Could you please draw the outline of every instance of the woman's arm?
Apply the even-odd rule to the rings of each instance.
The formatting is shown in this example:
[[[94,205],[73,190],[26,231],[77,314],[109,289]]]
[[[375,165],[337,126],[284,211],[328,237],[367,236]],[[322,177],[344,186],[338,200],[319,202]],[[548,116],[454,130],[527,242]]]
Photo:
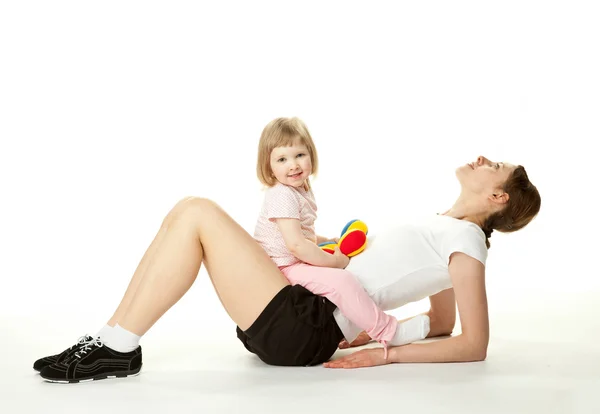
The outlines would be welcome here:
[[[485,269],[483,264],[477,260],[463,253],[455,252],[450,258],[449,271],[453,285],[461,323],[462,333],[454,337],[424,344],[411,344],[389,349],[388,361],[383,359],[383,349],[379,348],[362,350],[337,360],[325,364],[326,367],[337,368],[353,368],[380,365],[388,363],[447,362],[460,362],[481,361],[486,358],[489,339],[489,326],[487,300],[485,285]]]
[[[430,310],[424,313],[426,315],[430,317],[430,331],[427,337],[430,338],[451,335],[454,329],[456,320],[456,302],[454,288],[449,288],[434,295],[430,296]]]
[[[324,251],[311,241],[304,238],[302,234],[299,220],[287,218],[276,219],[277,225],[284,239],[286,246],[294,256],[306,263],[316,266],[338,268],[345,268],[350,260],[338,250],[334,255],[330,254]]]
[[[451,287],[434,295],[430,296],[430,310],[422,313],[419,315],[427,315],[430,319],[430,329],[427,338],[451,335],[455,326],[456,316],[456,304],[454,291]],[[363,331],[356,337],[352,343],[348,343],[344,338],[339,345],[340,350],[364,345],[372,341],[369,335]],[[398,323],[403,323],[417,316],[416,315],[403,319],[398,319]]]

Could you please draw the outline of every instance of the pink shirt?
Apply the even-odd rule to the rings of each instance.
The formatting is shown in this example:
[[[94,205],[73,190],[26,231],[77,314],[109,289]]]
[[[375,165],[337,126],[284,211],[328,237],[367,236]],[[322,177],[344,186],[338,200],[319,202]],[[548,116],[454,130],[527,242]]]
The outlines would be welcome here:
[[[307,191],[302,188],[296,188],[279,183],[266,190],[263,205],[255,227],[254,238],[263,248],[275,263],[279,266],[286,266],[301,262],[288,249],[274,219],[281,218],[293,218],[299,220],[303,236],[307,239],[316,243],[316,236],[314,228],[314,223],[317,217],[316,213],[317,208],[312,189]]]

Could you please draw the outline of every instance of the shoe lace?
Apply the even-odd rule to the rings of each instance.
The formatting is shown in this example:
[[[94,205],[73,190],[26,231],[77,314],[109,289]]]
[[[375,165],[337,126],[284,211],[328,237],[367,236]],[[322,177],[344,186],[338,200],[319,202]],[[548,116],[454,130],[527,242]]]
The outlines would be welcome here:
[[[88,340],[84,340],[80,346],[82,347],[62,362],[64,365],[68,365],[70,363],[76,358],[81,359],[83,355],[87,354],[88,351],[91,351],[93,346],[99,347],[103,347],[103,342],[98,338],[92,338]]]
[[[92,336],[86,334],[86,335],[80,337],[75,345],[71,346],[70,350],[71,349],[77,348],[88,343],[90,343],[93,341],[93,337],[90,337]]]

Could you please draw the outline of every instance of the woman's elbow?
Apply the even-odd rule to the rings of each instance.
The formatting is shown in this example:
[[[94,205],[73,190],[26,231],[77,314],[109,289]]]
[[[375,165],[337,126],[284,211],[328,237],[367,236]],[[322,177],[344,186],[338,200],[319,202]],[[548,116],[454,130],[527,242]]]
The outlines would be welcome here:
[[[472,359],[474,362],[478,362],[483,361],[487,358],[487,346],[484,346],[486,347],[474,349],[472,352]]]
[[[478,338],[469,340],[469,338],[465,338],[467,339],[467,344],[466,348],[468,349],[467,356],[468,361],[475,362],[483,361],[487,358],[488,340],[483,338]]]
[[[477,342],[473,345],[472,352],[475,361],[484,361],[487,357],[487,353],[489,340],[486,338],[485,340],[481,340]]]

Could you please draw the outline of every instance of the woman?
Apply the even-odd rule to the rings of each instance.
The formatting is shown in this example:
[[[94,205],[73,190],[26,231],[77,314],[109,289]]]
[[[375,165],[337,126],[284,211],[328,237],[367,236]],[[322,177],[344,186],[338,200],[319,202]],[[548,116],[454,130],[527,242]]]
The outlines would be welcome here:
[[[325,362],[331,357],[344,336],[350,343],[359,333],[330,302],[297,285],[292,287],[259,245],[215,203],[205,199],[188,198],[181,201],[170,211],[135,272],[120,304],[112,317],[96,337],[86,337],[60,354],[38,360],[33,366],[46,381],[69,382],[135,375],[141,370],[142,356],[139,339],[191,287],[203,262],[223,306],[238,327],[238,336],[247,349],[270,365],[311,365]],[[524,168],[507,163],[495,163],[481,156],[477,160],[455,170],[462,191],[451,209],[425,223],[387,229],[374,238],[364,252],[352,259],[347,269],[357,276],[378,305],[386,309],[431,296],[429,337],[450,334],[454,326],[456,300],[463,330],[460,335],[435,342],[390,348],[388,359],[384,359],[382,348],[364,350],[325,364],[326,368],[371,366],[394,362],[427,362],[478,361],[486,358],[489,335],[484,266],[492,230],[511,232],[521,229],[537,215],[541,203],[538,191],[530,182]],[[355,343],[365,341],[362,334]],[[232,251],[237,253],[234,261],[231,256]]]

